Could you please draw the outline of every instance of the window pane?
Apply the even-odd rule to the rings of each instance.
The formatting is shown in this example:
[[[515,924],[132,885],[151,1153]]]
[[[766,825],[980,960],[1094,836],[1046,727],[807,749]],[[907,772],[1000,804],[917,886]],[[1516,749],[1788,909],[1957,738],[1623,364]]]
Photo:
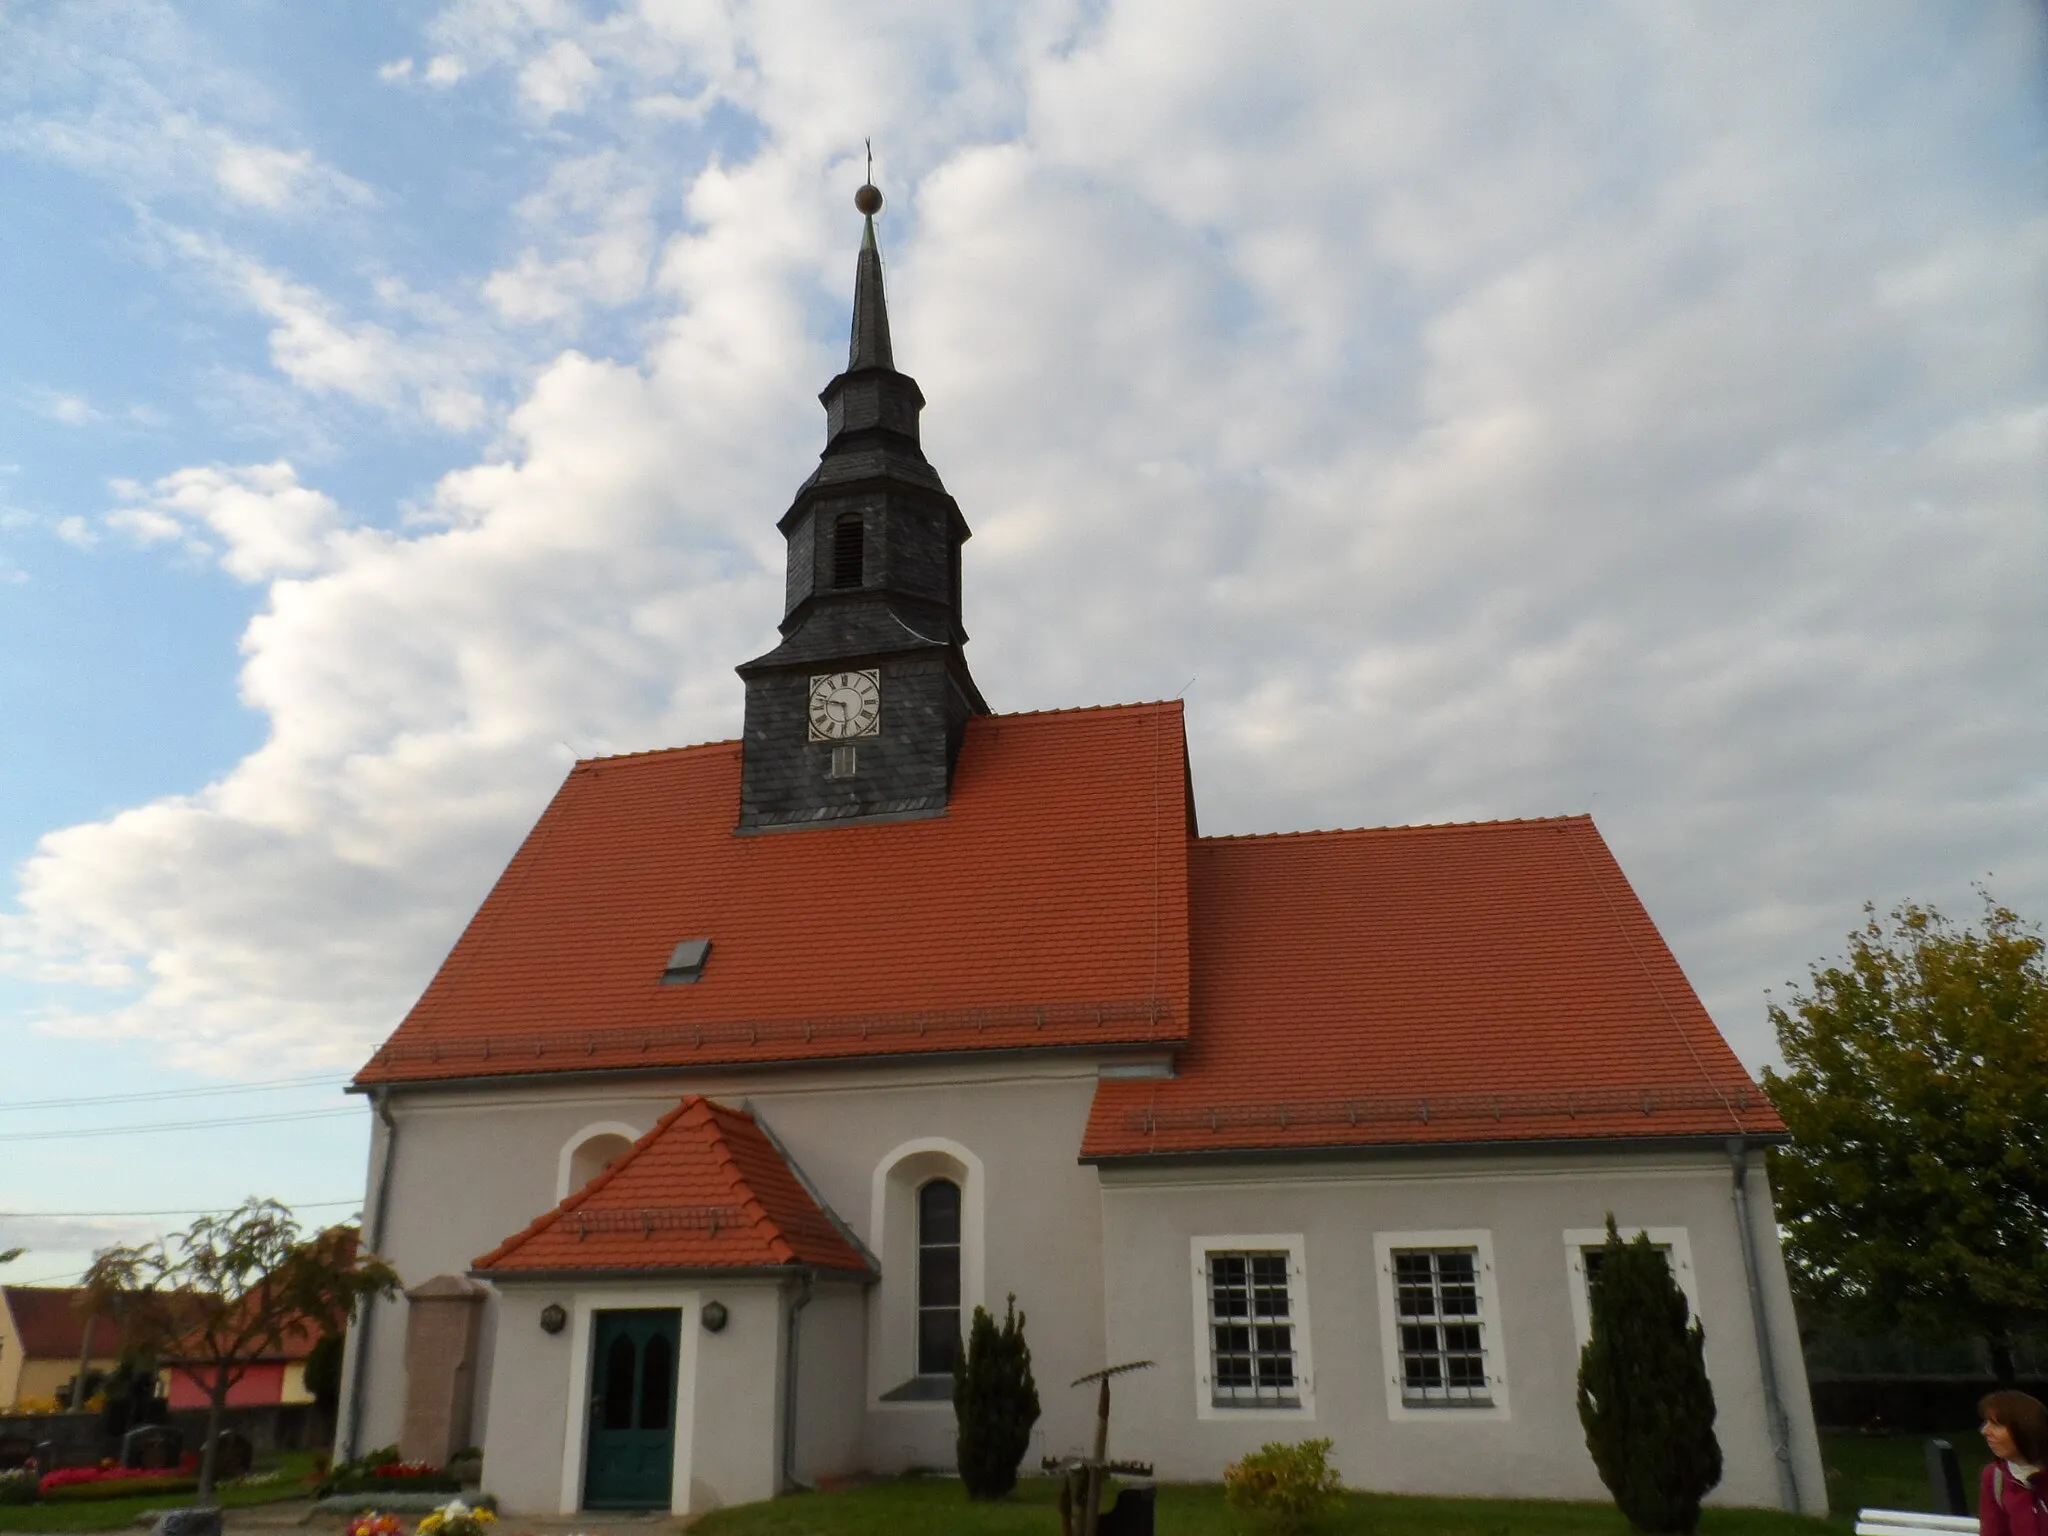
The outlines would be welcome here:
[[[925,1375],[951,1375],[960,1346],[960,1314],[958,1308],[932,1308],[919,1311],[918,1373]]]
[[[671,1346],[665,1335],[657,1334],[647,1342],[643,1352],[640,1394],[640,1429],[661,1430],[668,1428],[673,1393]]]
[[[958,1307],[961,1301],[960,1250],[956,1247],[928,1247],[919,1252],[918,1301],[921,1307],[943,1306]]]
[[[958,1244],[961,1239],[961,1192],[957,1185],[947,1180],[935,1180],[923,1186],[919,1192],[919,1244]]]
[[[632,1428],[636,1351],[630,1338],[621,1333],[613,1339],[606,1352],[603,1398],[603,1423],[606,1430],[623,1430]]]

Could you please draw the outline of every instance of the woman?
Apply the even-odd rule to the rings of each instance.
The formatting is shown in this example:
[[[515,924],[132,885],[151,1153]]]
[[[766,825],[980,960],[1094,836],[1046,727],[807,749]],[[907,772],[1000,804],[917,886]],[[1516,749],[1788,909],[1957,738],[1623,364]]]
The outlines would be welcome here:
[[[2048,1536],[2048,1480],[2042,1477],[2043,1466],[2048,1463],[2048,1408],[2028,1394],[2010,1390],[1991,1393],[1980,1401],[1981,1432],[1994,1460],[1984,1468],[1980,1481],[1979,1536]]]

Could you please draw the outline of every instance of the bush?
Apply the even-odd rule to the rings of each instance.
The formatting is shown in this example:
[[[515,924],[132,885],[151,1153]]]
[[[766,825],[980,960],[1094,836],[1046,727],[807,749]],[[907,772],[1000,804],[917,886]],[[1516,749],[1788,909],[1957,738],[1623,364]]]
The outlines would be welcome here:
[[[39,1496],[38,1476],[32,1464],[19,1470],[0,1472],[0,1506],[33,1504]]]
[[[1041,1410],[1024,1335],[1025,1318],[1010,1295],[1000,1330],[986,1308],[975,1307],[966,1350],[955,1359],[953,1394],[957,1428],[956,1453],[959,1475],[971,1499],[996,1499],[1015,1489],[1018,1468]]]
[[[1643,1232],[1624,1244],[1610,1213],[1597,1282],[1591,1289],[1591,1332],[1581,1356],[1577,1402],[1589,1452],[1619,1511],[1641,1532],[1690,1534],[1697,1529],[1702,1498],[1720,1481],[1723,1460],[1714,1431],[1715,1403],[1704,1365],[1704,1335],[1666,1261]]]
[[[197,1479],[190,1475],[167,1474],[159,1471],[140,1477],[77,1482],[43,1490],[44,1503],[93,1502],[140,1497],[182,1496],[196,1492]]]
[[[1333,1442],[1326,1438],[1291,1444],[1269,1443],[1226,1468],[1224,1482],[1226,1503],[1232,1508],[1251,1514],[1272,1531],[1296,1532],[1334,1503],[1343,1490],[1340,1475],[1327,1461]]]

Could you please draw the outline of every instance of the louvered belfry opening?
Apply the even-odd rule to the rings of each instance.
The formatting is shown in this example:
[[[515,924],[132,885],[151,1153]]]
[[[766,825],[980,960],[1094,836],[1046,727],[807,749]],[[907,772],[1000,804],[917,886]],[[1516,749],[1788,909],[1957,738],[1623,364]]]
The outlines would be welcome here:
[[[834,527],[833,584],[836,589],[853,589],[863,586],[865,567],[865,521],[859,514],[847,514],[838,519]]]

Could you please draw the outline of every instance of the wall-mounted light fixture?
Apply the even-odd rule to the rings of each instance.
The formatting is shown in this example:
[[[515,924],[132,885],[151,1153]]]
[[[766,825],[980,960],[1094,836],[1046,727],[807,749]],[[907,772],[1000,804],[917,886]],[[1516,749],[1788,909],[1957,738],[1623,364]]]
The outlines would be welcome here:
[[[542,1309],[539,1318],[540,1325],[543,1331],[551,1335],[559,1334],[565,1327],[568,1319],[566,1310],[559,1303],[551,1303]]]
[[[705,1330],[714,1334],[723,1331],[728,1321],[729,1315],[728,1310],[723,1303],[715,1300],[705,1304],[701,1313],[701,1322]]]

